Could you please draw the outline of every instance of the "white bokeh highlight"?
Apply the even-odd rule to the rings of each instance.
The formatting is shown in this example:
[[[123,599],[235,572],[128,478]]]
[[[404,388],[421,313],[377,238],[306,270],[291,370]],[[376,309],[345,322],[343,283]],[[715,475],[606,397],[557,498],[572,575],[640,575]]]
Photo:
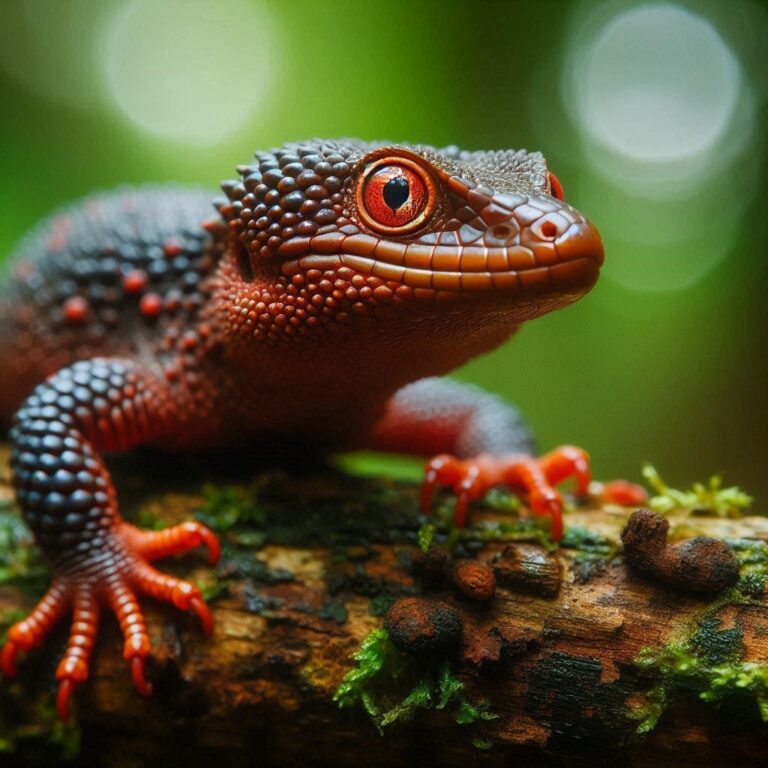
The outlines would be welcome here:
[[[248,122],[259,105],[265,103],[269,86],[275,75],[270,42],[274,41],[274,30],[267,9],[251,0],[168,0],[128,0],[117,9],[106,30],[102,48],[102,60],[108,92],[117,108],[134,124],[148,133],[168,139],[197,144],[210,144],[239,130]]]
[[[607,253],[603,276],[635,291],[681,291],[693,286],[731,252],[731,246],[759,182],[752,166],[763,149],[755,134],[756,96],[740,62],[739,48],[733,48],[710,19],[698,12],[696,0],[683,6],[667,2],[643,3],[609,0],[598,5],[583,2],[577,10],[561,75],[563,102],[581,137],[580,162],[584,170],[578,183],[580,204],[593,214],[605,238]],[[760,10],[735,0],[741,11],[759,14]]]
[[[681,7],[665,4],[650,4],[628,9],[612,18],[594,37],[587,50],[577,88],[577,106],[581,122],[595,139],[631,159],[660,162],[676,160],[706,152],[719,140],[727,129],[735,111],[742,80],[741,70],[736,57],[709,21]]]

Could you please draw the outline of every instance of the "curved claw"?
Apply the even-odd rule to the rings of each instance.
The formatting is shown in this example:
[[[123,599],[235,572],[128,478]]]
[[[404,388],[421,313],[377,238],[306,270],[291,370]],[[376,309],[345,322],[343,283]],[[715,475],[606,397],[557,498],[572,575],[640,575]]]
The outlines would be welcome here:
[[[221,546],[217,536],[207,527],[199,524],[193,524],[199,526],[198,531],[203,544],[208,549],[208,557],[210,565],[216,565],[221,557]]]
[[[562,498],[554,486],[569,478],[574,478],[578,496],[588,496],[591,474],[589,456],[584,450],[574,446],[561,446],[537,459],[523,454],[509,454],[498,456],[485,453],[469,459],[460,459],[447,455],[437,456],[426,465],[421,494],[421,502],[424,512],[428,511],[434,489],[438,483],[451,486],[456,496],[455,525],[463,527],[466,523],[466,515],[469,501],[477,498],[494,486],[505,485],[528,496],[532,512],[537,515],[551,517],[551,537],[558,541],[563,535]]]
[[[459,492],[456,498],[454,513],[454,523],[456,527],[463,528],[466,526],[467,511],[470,499],[470,492],[466,489]]]
[[[421,509],[424,514],[430,514],[431,510],[433,496],[438,474],[436,469],[430,467],[426,470],[421,489],[421,500],[420,498]]]
[[[144,531],[124,521],[121,525],[121,531],[132,549],[140,556],[150,561],[164,558],[173,555],[181,554],[202,545],[207,548],[209,561],[213,566],[219,561],[221,553],[221,547],[217,536],[207,527],[196,521],[189,521],[158,531]]]
[[[213,618],[210,610],[202,597],[193,597],[189,603],[189,609],[196,613],[201,623],[204,633],[208,636],[212,635],[213,627]]]
[[[69,721],[70,711],[69,705],[72,695],[76,687],[76,682],[69,678],[64,678],[60,683],[57,694],[56,701],[56,710],[58,718],[62,721]]]
[[[2,649],[2,652],[0,656],[0,667],[3,673],[7,677],[13,677],[17,674],[17,670],[15,662],[17,654],[20,649],[18,647],[12,640],[8,640]]]
[[[564,445],[554,449],[536,460],[549,483],[555,485],[568,478],[575,478],[575,494],[582,499],[589,495],[589,486],[592,479],[589,455],[585,450],[571,445]]]
[[[558,541],[563,537],[564,528],[562,512],[562,502],[558,495],[558,499],[551,499],[546,502],[546,510],[543,514],[550,517],[550,536],[554,541]]]
[[[136,689],[141,695],[146,697],[151,696],[153,692],[153,688],[151,684],[147,682],[145,675],[145,658],[141,656],[133,656],[130,661],[131,673],[132,680]]]

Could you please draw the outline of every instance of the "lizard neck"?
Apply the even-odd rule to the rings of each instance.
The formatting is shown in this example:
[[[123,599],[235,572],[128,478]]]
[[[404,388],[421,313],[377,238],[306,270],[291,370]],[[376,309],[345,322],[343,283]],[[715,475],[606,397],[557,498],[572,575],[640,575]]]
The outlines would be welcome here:
[[[401,386],[424,377],[445,374],[470,359],[501,344],[516,328],[502,312],[468,313],[467,306],[426,307],[414,302],[392,301],[366,305],[359,300],[373,297],[378,286],[363,285],[353,291],[353,276],[308,275],[304,283],[293,282],[281,276],[242,276],[235,253],[229,253],[222,261],[203,321],[213,326],[218,348],[218,364],[233,383],[238,417],[278,431],[300,424],[305,434],[313,430],[327,438],[329,432],[357,433]]]

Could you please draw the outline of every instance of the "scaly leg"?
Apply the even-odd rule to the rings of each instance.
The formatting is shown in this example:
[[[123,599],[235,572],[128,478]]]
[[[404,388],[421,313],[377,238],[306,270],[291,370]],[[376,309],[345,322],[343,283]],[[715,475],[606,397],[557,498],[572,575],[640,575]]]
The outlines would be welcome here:
[[[580,448],[565,445],[536,459],[530,433],[516,410],[498,398],[474,387],[440,379],[425,379],[402,388],[388,403],[384,414],[364,443],[364,447],[428,456],[438,454],[426,464],[421,507],[428,513],[434,489],[439,485],[450,486],[457,495],[455,517],[456,525],[465,526],[468,502],[480,498],[490,487],[505,484],[526,497],[534,514],[551,517],[551,533],[554,540],[562,537],[562,498],[554,486],[567,479],[574,477],[578,496],[588,495],[591,476],[588,454]],[[642,503],[647,498],[641,488],[624,482],[605,485],[603,499],[626,504]]]
[[[437,456],[427,463],[422,491],[422,507],[426,514],[430,511],[432,495],[436,486],[445,485],[451,486],[456,495],[455,520],[456,525],[462,527],[466,524],[466,513],[470,501],[478,499],[492,487],[504,485],[527,496],[533,514],[551,517],[551,537],[558,541],[563,533],[562,510],[562,496],[553,486],[571,477],[576,479],[576,490],[579,495],[586,495],[591,478],[588,455],[583,450],[572,446],[562,446],[537,459],[521,454],[494,455],[484,454],[468,459],[461,459],[448,455]]]
[[[11,628],[0,661],[4,674],[14,675],[16,655],[41,644],[52,627],[71,607],[73,614],[68,647],[56,674],[60,684],[56,710],[63,719],[68,716],[71,697],[76,687],[87,679],[90,656],[97,635],[99,614],[105,604],[115,613],[125,639],[124,652],[136,688],[146,696],[152,691],[145,677],[144,663],[150,649],[144,618],[134,590],[174,604],[177,608],[196,612],[208,634],[212,628],[212,618],[198,587],[158,572],[146,562],[205,544],[212,563],[219,559],[219,544],[213,533],[195,521],[161,531],[144,532],[121,520],[110,476],[97,452],[123,449],[171,435],[176,423],[174,397],[165,384],[131,361],[93,359],[67,367],[35,390],[17,414],[11,434],[14,481],[22,511],[40,545],[54,564],[54,583],[29,616]]]

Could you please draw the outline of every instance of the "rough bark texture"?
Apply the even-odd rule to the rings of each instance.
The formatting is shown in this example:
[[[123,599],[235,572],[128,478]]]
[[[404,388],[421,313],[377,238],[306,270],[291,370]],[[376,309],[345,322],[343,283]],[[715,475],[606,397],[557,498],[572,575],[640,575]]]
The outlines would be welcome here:
[[[762,596],[719,600],[682,593],[627,570],[620,551],[620,534],[629,512],[616,507],[580,509],[566,515],[566,526],[581,533],[569,546],[551,554],[539,544],[497,540],[461,543],[449,562],[433,546],[433,562],[417,556],[418,494],[415,485],[355,477],[332,471],[246,470],[222,469],[205,460],[169,460],[143,455],[117,464],[116,479],[127,518],[176,522],[201,510],[227,530],[218,577],[195,554],[160,566],[221,591],[212,601],[216,623],[215,636],[207,642],[190,616],[144,601],[155,650],[151,673],[156,696],[145,701],[132,689],[115,621],[104,618],[90,682],[79,694],[75,727],[51,729],[54,666],[66,640],[65,626],[21,665],[19,679],[0,683],[0,764],[27,765],[58,764],[69,755],[80,765],[206,765],[315,766],[628,764],[660,768],[706,760],[711,764],[763,765],[768,759],[768,728],[761,721],[753,690],[724,695],[721,702],[701,701],[701,683],[636,664],[642,648],[663,649],[682,636],[700,657],[715,654],[710,666],[738,657],[739,664],[768,661],[768,612]],[[339,708],[332,698],[364,637],[384,624],[383,615],[396,597],[421,594],[457,611],[463,626],[461,640],[439,665],[464,683],[462,696],[499,717],[458,725],[451,707],[417,710],[411,718],[386,727],[382,736],[361,707]],[[46,583],[33,557],[13,566],[21,574],[0,584],[0,613],[6,626],[15,612],[30,609]],[[673,533],[768,539],[768,520],[756,516],[735,520],[691,516],[673,523]],[[492,600],[472,601],[453,584],[454,558],[496,564],[497,587]],[[655,727],[642,736],[637,731],[658,683],[666,683],[667,707]],[[477,508],[473,522],[517,521],[516,515]],[[410,670],[437,668],[434,658],[405,657]],[[0,480],[0,499],[12,498],[6,474]],[[202,491],[204,481],[217,489]]]

